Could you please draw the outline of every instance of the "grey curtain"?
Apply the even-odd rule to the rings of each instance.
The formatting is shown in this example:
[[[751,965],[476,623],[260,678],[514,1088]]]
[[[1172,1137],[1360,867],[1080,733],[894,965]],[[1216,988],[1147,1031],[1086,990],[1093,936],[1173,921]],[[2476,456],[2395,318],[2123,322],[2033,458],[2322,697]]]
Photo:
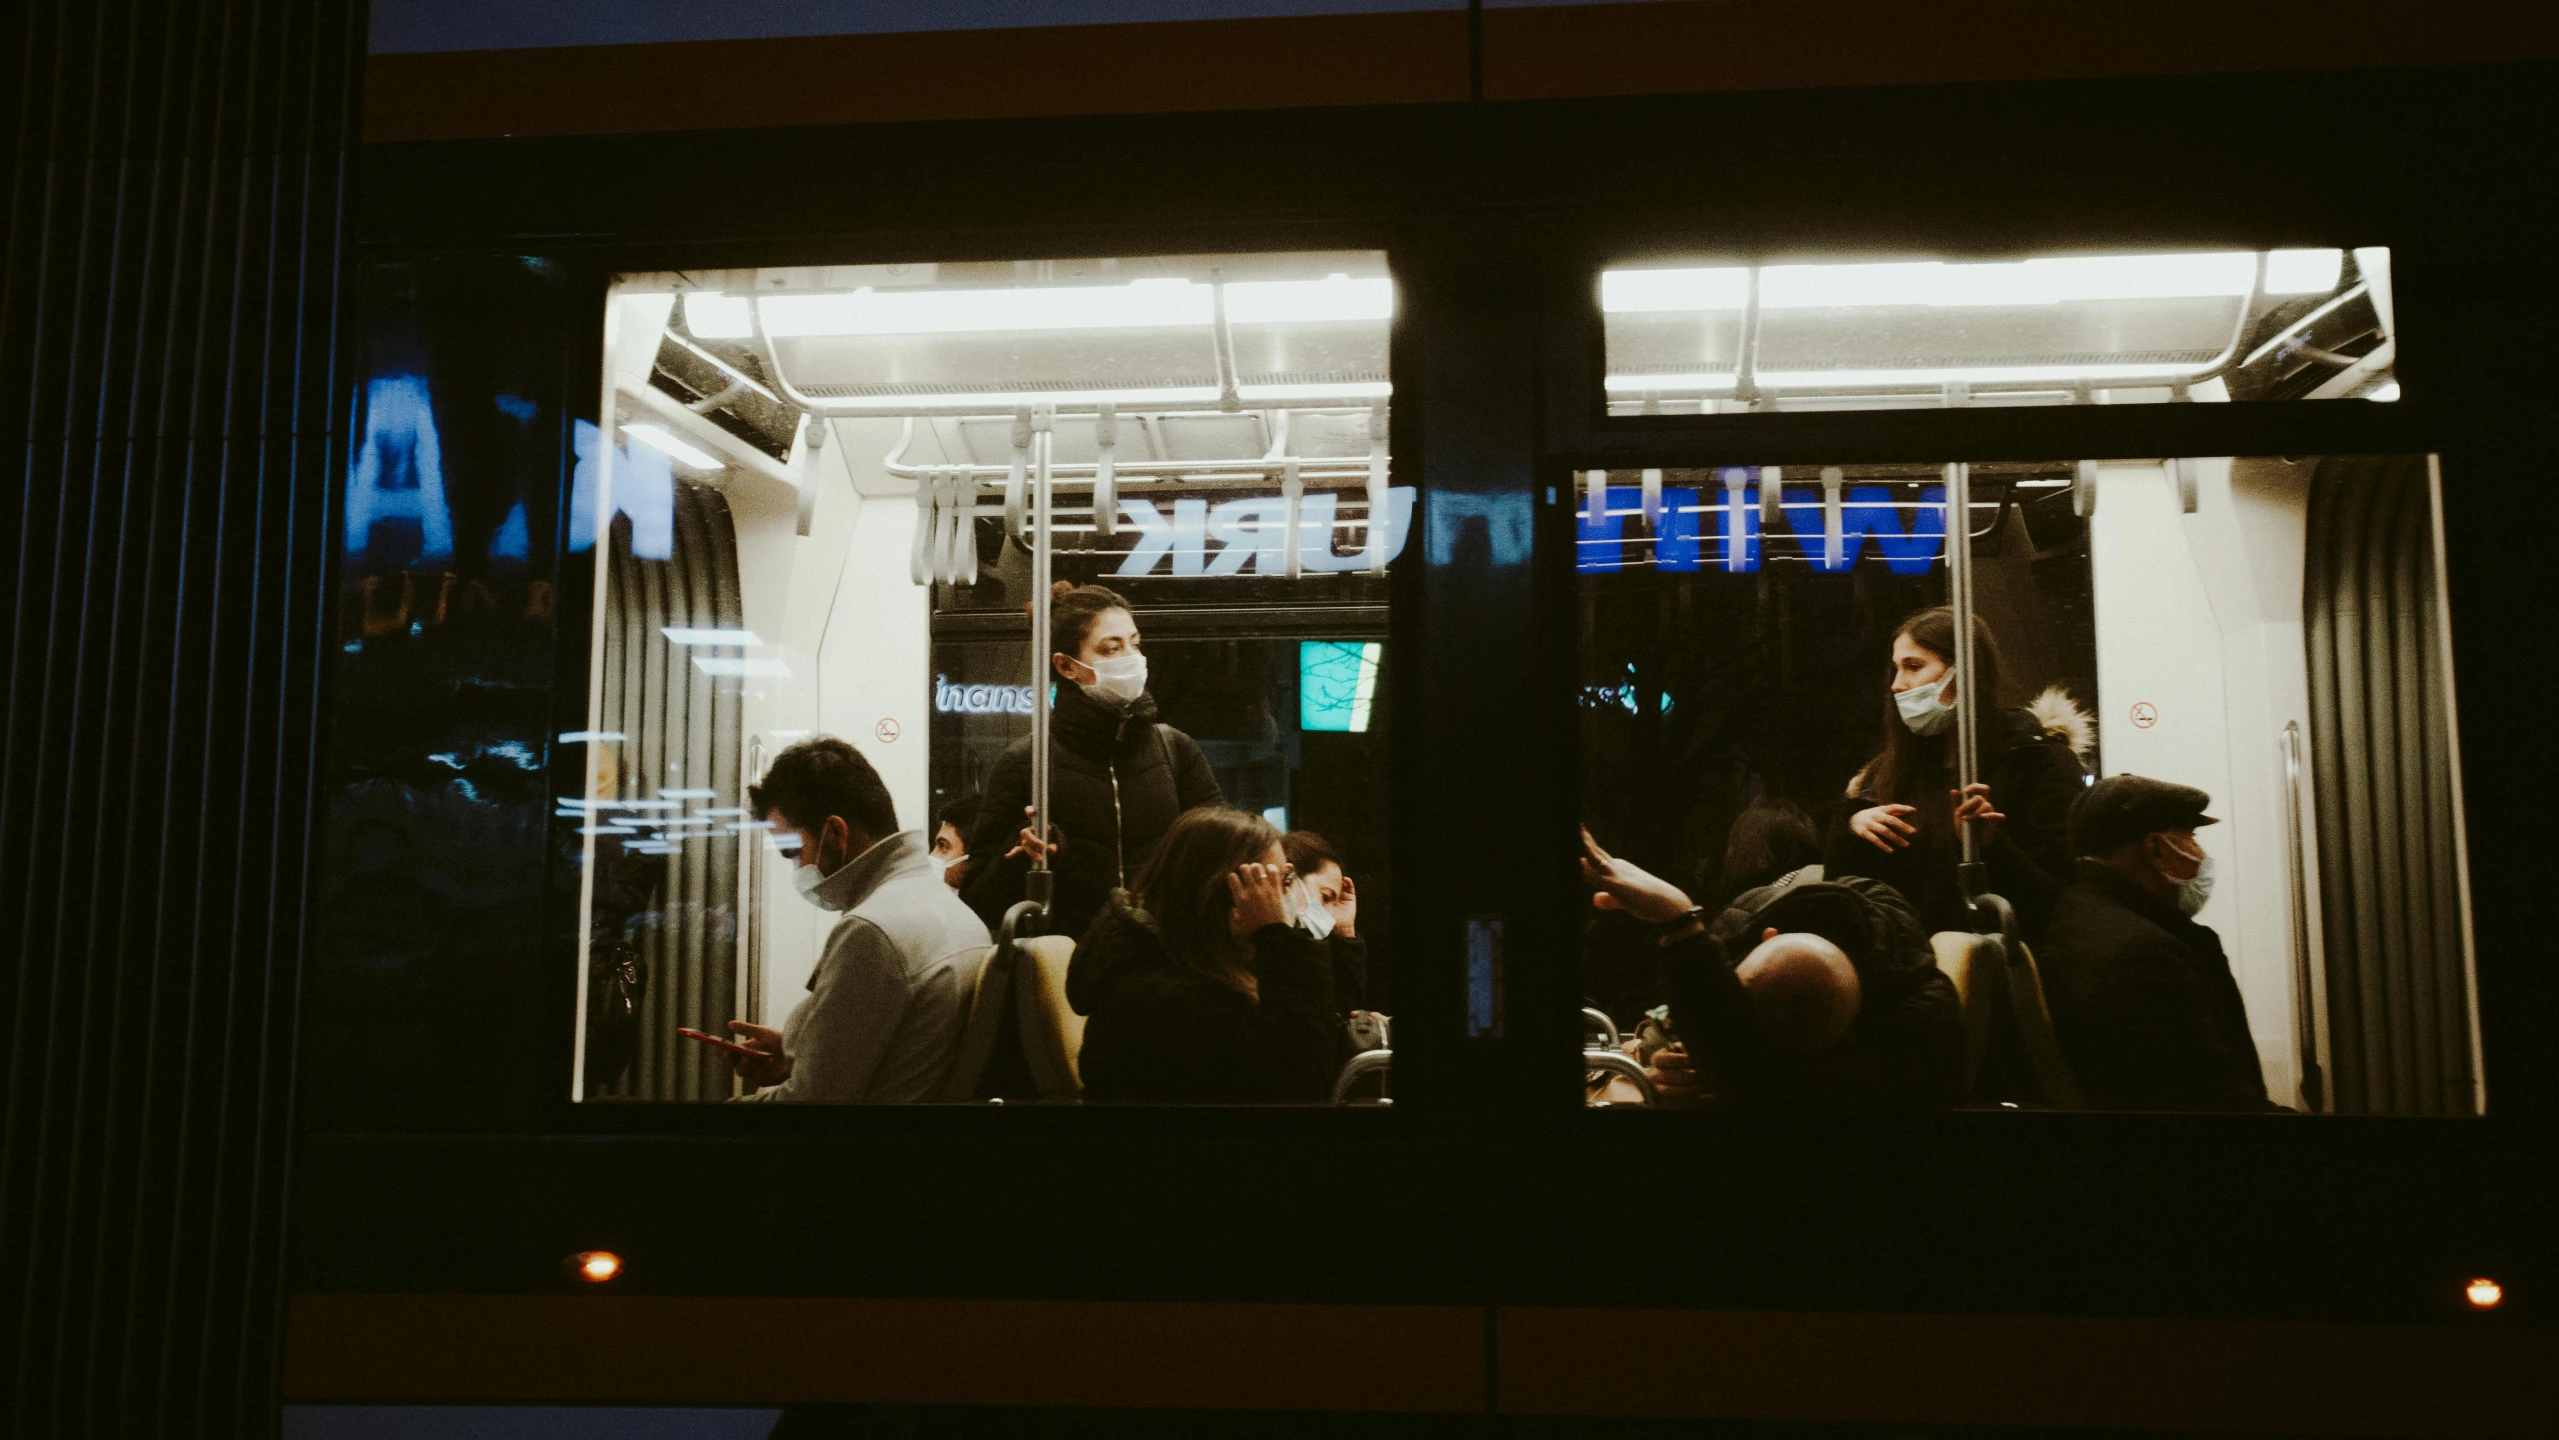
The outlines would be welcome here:
[[[635,558],[625,522],[615,524],[602,647],[604,728],[622,732],[621,798],[674,802],[658,810],[625,813],[692,823],[645,826],[675,843],[673,854],[598,853],[615,874],[598,892],[630,896],[639,905],[619,915],[598,906],[596,945],[614,947],[640,970],[641,992],[630,1064],[597,1092],[615,1098],[670,1101],[726,1099],[730,1076],[716,1053],[675,1033],[679,1025],[724,1035],[726,1021],[746,1016],[739,1003],[738,886],[742,677],[707,673],[693,660],[740,656],[738,647],[675,644],[665,629],[735,630],[743,627],[734,526],[724,498],[713,485],[679,480],[675,488],[673,546],[666,561]]]
[[[2456,1115],[2473,1109],[2472,1041],[2455,831],[2454,768],[2428,471],[2423,457],[2334,457],[2319,463],[2310,494],[2304,597],[2334,1109],[2342,1113]]]

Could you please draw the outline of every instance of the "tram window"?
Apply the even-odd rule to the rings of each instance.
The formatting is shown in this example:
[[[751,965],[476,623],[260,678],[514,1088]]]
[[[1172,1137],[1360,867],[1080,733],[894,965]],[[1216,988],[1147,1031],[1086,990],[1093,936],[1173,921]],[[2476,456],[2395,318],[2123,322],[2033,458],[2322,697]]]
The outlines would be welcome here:
[[[2482,1102],[2433,460],[2423,455],[1944,466],[1726,467],[1575,475],[1580,777],[1596,901],[1581,955],[1591,1047],[1633,1050],[1661,1102],[2476,1114]],[[1969,883],[1957,814],[1959,769],[1989,786]],[[1629,1067],[1593,1064],[1593,1099],[1644,1100]],[[1974,618],[1969,656],[1948,607]],[[1983,683],[1966,727],[1965,676]]]
[[[585,875],[577,1094],[592,1101],[1327,1102],[1350,1056],[1380,1043],[1391,992],[1393,874],[1387,840],[1387,580],[1412,518],[1413,491],[1390,483],[1386,444],[1393,281],[1376,251],[672,272],[621,277],[607,302],[610,435],[583,428],[571,525],[602,569],[585,746],[587,790],[560,807]],[[1053,851],[1032,843],[1042,804]]]
[[[2395,323],[2387,249],[2368,248],[2051,256],[2004,262],[1649,263],[1602,271],[1598,288],[1605,335],[1607,412],[1615,416],[1997,405],[2358,398],[2396,400]]]

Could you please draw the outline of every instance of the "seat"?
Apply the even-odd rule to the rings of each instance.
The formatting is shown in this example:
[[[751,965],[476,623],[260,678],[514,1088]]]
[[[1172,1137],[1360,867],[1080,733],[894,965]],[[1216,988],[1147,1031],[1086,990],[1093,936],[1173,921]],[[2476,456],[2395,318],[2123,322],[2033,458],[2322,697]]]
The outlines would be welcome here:
[[[1948,977],[1958,994],[1964,1033],[1964,1070],[1966,1099],[1976,1098],[1982,1085],[1983,1067],[1996,1017],[2000,977],[1995,945],[1990,938],[1961,930],[1932,933],[1930,940],[1937,968]]]
[[[2033,1102],[2052,1109],[2083,1109],[2084,1101],[2056,1038],[2037,966],[2029,948],[2018,938],[2005,942],[2008,962],[2002,987],[2019,1065],[2017,1077]]]
[[[939,1102],[960,1103],[981,1098],[1001,1035],[1012,970],[1008,946],[991,946],[975,968],[975,976],[964,998],[963,1021],[950,1068],[934,1098]]]
[[[1021,959],[1015,988],[1019,1035],[1040,1100],[1069,1101],[1080,1099],[1081,1089],[1078,1062],[1086,1018],[1075,1011],[1066,998],[1066,980],[1076,943],[1066,936],[1042,936],[1014,942]]]

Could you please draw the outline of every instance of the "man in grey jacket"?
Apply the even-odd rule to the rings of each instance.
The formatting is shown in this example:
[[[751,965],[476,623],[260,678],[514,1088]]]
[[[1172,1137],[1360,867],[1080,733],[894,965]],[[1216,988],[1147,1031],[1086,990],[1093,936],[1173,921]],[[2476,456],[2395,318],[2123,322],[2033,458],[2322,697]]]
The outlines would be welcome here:
[[[746,1099],[771,1102],[904,1103],[932,1100],[944,1082],[962,1029],[969,995],[991,940],[982,922],[943,880],[922,830],[898,831],[892,799],[871,764],[844,740],[824,737],[797,743],[777,755],[760,782],[749,787],[749,809],[772,828],[777,845],[795,855],[794,883],[810,902],[841,913],[801,1000],[780,1031],[733,1020],[728,1026],[751,1053],[728,1055],[735,1071],[756,1088]]]

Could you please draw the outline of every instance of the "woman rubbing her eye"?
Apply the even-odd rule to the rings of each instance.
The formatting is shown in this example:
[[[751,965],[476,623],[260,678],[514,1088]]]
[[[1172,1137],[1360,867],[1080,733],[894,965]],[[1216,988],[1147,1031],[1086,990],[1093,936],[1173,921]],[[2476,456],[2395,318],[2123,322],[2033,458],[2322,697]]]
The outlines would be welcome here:
[[[1116,894],[1078,947],[1066,983],[1070,1003],[1089,1018],[1078,1065],[1087,1101],[1214,1103],[1323,1102],[1343,1057],[1341,1018],[1332,987],[1333,961],[1327,946],[1292,912],[1291,891],[1299,889],[1277,831],[1260,817],[1219,805],[1188,810],[1172,823],[1134,887]]]

